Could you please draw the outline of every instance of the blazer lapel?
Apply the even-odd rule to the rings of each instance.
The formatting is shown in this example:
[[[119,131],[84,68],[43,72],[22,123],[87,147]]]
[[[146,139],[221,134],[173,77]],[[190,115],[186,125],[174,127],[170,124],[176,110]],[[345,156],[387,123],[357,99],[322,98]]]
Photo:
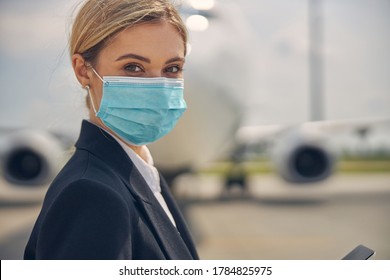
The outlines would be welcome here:
[[[164,252],[167,259],[193,259],[193,257],[180,235],[179,231],[177,229],[172,223],[157,200],[142,176],[137,169],[133,166],[130,176],[130,184],[129,189],[133,194],[135,190],[136,197],[139,202],[139,204],[143,211],[145,216],[148,220],[150,226],[154,232],[155,236]],[[181,225],[181,221],[177,221],[177,225]]]
[[[193,239],[189,230],[186,222],[178,206],[169,189],[168,185],[163,177],[160,174],[160,182],[162,194],[176,222],[179,233],[184,242],[191,253],[193,259],[199,259]]]

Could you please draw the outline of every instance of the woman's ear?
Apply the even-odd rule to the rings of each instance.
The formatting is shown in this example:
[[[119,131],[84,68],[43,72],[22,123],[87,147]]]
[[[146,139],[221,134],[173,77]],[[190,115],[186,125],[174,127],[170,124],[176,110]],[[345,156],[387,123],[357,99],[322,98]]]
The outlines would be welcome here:
[[[75,54],[73,55],[72,56],[72,66],[76,75],[77,79],[82,86],[84,88],[92,83],[88,74],[88,66],[87,66],[84,58],[79,54]]]

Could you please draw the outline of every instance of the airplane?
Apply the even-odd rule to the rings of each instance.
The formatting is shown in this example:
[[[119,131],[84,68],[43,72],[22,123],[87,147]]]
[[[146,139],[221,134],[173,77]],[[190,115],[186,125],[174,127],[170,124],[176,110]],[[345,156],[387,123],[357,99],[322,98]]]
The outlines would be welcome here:
[[[325,122],[307,123],[293,126],[279,125],[248,127],[242,125],[246,110],[241,101],[257,88],[253,82],[258,66],[252,54],[257,53],[256,32],[247,20],[239,5],[233,3],[225,4],[205,1],[184,1],[180,11],[190,31],[190,43],[185,72],[185,92],[188,109],[176,127],[171,133],[149,147],[155,160],[155,164],[171,184],[177,176],[186,172],[194,172],[205,164],[223,156],[240,163],[252,148],[265,141],[273,146],[270,156],[274,160],[278,174],[285,180],[296,183],[315,182],[327,179],[333,172],[337,156],[326,136],[318,128],[339,127],[335,123]],[[44,52],[55,54],[45,60],[40,57],[40,62],[52,73],[42,77],[50,80],[45,92],[54,100],[53,104],[59,107],[44,115],[43,120],[38,126],[28,119],[20,122],[25,125],[4,125],[0,123],[0,163],[1,169],[0,200],[7,201],[38,202],[42,200],[49,184],[72,153],[72,147],[77,137],[77,130],[82,118],[86,116],[82,103],[81,90],[68,84],[78,84],[71,72],[70,64],[59,54],[66,44],[66,39],[62,37],[54,43],[50,36],[59,36],[60,31],[56,29],[45,38],[49,43]],[[66,18],[61,7],[70,5],[68,1],[56,2],[56,26],[62,26]],[[34,29],[46,28],[47,20],[53,20],[51,12],[43,18],[37,1],[37,9],[31,11],[31,18],[38,15],[42,18]],[[378,122],[376,119],[368,122],[345,122],[342,128],[370,127]],[[231,36],[216,36],[230,31]],[[12,61],[13,57],[6,54],[3,57]],[[22,51],[28,52],[33,42]],[[62,119],[58,112],[68,115]],[[378,120],[387,124],[388,119]],[[21,87],[19,91],[26,91],[26,87]],[[59,96],[53,97],[54,90]],[[27,114],[26,118],[35,119]],[[239,67],[239,71],[231,70]]]

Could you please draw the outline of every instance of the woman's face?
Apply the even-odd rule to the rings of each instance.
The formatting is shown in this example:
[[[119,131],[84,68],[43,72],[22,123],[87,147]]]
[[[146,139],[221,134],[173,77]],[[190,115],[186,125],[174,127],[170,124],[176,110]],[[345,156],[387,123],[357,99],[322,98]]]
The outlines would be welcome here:
[[[101,50],[97,58],[95,69],[100,76],[113,76],[152,77],[182,78],[182,72],[184,61],[184,45],[183,40],[175,27],[166,21],[159,23],[143,24],[128,28],[119,33],[110,41],[108,45]],[[73,63],[76,75],[83,86],[89,85],[93,97],[96,109],[98,110],[102,96],[102,82],[92,70],[91,68],[87,68],[82,71],[77,70],[78,65],[82,67],[81,56],[75,55],[73,58]],[[96,117],[91,105],[90,116],[91,120],[102,124]]]

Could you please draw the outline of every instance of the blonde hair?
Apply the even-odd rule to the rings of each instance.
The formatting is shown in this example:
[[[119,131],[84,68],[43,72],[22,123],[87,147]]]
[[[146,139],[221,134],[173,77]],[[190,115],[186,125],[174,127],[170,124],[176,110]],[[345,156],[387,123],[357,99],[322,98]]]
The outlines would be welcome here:
[[[77,53],[82,55],[86,61],[95,64],[98,55],[100,51],[109,41],[116,34],[129,27],[144,23],[157,23],[166,20],[176,27],[183,40],[185,51],[187,42],[187,31],[181,18],[173,4],[168,0],[87,0],[80,9],[73,23],[70,39],[69,46],[71,56]]]

